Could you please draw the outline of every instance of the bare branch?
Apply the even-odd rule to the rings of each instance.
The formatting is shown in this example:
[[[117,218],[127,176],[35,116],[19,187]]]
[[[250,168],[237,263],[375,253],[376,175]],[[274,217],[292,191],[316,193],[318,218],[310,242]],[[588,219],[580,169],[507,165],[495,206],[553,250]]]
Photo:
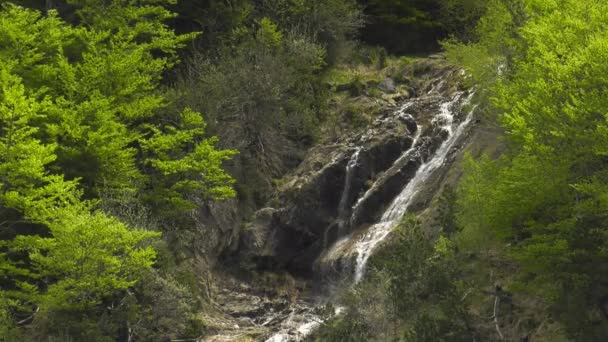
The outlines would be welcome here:
[[[36,307],[36,310],[29,316],[24,319],[17,322],[16,321],[16,325],[22,325],[26,324],[34,318],[35,314],[39,312],[39,307]]]
[[[496,330],[500,338],[500,340],[504,340],[504,337],[501,332],[499,327],[498,318],[498,307],[500,303],[500,298],[497,294],[495,297],[494,306],[494,312],[493,317],[495,325]]]

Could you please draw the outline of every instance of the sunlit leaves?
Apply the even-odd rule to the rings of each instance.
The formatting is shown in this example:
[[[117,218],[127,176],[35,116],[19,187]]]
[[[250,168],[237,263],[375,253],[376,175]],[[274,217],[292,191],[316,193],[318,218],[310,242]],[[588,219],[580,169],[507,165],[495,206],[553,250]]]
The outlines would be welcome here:
[[[0,96],[0,176],[2,180],[0,199],[3,208],[10,208],[22,213],[23,217],[20,221],[43,226],[48,229],[48,234],[18,235],[11,241],[2,241],[2,251],[27,253],[28,260],[27,264],[6,257],[6,253],[0,254],[0,277],[12,279],[16,287],[7,296],[16,300],[25,300],[50,309],[66,306],[71,307],[93,304],[114,291],[128,288],[138,279],[138,275],[150,266],[154,258],[154,250],[137,247],[143,240],[157,235],[149,232],[133,231],[117,220],[99,212],[93,214],[91,204],[80,200],[81,193],[77,188],[77,182],[65,182],[62,176],[50,175],[47,170],[47,165],[55,160],[55,145],[46,145],[36,138],[37,129],[31,124],[44,118],[44,110],[53,105],[46,100],[39,102],[25,95],[24,87],[19,78],[0,66],[2,85]],[[58,279],[39,287],[38,279]],[[7,218],[2,224],[11,226],[16,223]]]
[[[608,4],[601,1],[542,1],[522,0],[526,10],[525,21],[515,23],[519,49],[510,61],[510,73],[495,83],[493,104],[508,138],[508,151],[500,161],[492,162],[483,159],[477,162],[471,161],[460,189],[461,219],[465,234],[481,226],[476,218],[481,216],[486,234],[496,234],[510,244],[509,253],[520,263],[523,288],[547,298],[562,310],[574,310],[568,303],[576,303],[576,313],[563,320],[572,337],[584,340],[598,339],[606,334],[600,328],[592,326],[586,315],[605,292],[608,237],[608,218],[606,211],[608,188],[608,175],[605,170],[608,126],[606,114],[608,79],[608,37],[605,33],[608,20]],[[491,29],[481,27],[481,48],[486,40],[501,43],[507,41]]]
[[[167,103],[160,89],[161,74],[177,62],[177,50],[193,35],[177,36],[163,21],[174,16],[161,5],[164,1],[116,1],[108,2],[91,0],[79,2],[81,21],[77,27],[64,22],[53,10],[46,14],[5,3],[0,12],[0,190],[0,278],[3,288],[0,303],[0,333],[8,332],[9,311],[21,310],[27,312],[37,307],[46,312],[89,310],[108,298],[133,287],[154,262],[156,252],[145,241],[160,234],[132,228],[98,209],[100,191],[119,191],[147,200],[142,205],[163,209],[176,216],[184,209],[190,209],[197,198],[211,199],[233,197],[232,180],[220,166],[235,152],[216,150],[217,139],[204,137],[205,122],[199,113],[187,111],[180,115],[167,112]]]
[[[154,203],[157,210],[165,211],[169,208],[193,208],[193,203],[189,199],[197,196],[204,200],[206,195],[211,198],[222,199],[233,197],[235,193],[231,186],[234,180],[221,169],[222,163],[237,152],[232,150],[217,150],[215,146],[217,142],[217,138],[203,139],[205,123],[200,114],[187,109],[181,115],[182,126],[177,127],[169,125],[159,128],[152,126],[147,126],[148,131],[147,138],[140,141],[145,158],[144,162],[146,166],[150,168],[150,178],[154,180],[156,186],[149,195],[149,200]]]

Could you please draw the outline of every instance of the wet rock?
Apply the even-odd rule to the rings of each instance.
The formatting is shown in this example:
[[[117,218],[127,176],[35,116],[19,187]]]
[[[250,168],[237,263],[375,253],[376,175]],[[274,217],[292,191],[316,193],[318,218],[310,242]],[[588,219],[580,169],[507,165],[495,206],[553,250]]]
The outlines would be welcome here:
[[[386,198],[394,198],[414,175],[422,162],[418,155],[414,155],[399,162],[384,173],[373,185],[357,203],[352,215],[350,223],[351,227],[356,227],[362,224],[376,222],[382,214],[382,210],[390,203]]]
[[[362,275],[367,258],[372,254],[376,245],[380,246],[389,241],[392,224],[401,218],[407,207],[408,212],[427,209],[467,134],[459,134],[463,139],[450,140],[459,124],[465,120],[466,114],[456,112],[461,105],[453,78],[458,74],[452,69],[441,66],[443,62],[435,60],[416,64],[411,71],[412,78],[418,73],[425,75],[424,81],[412,79],[406,95],[400,85],[393,94],[383,94],[395,102],[398,96],[404,96],[395,107],[380,111],[375,122],[359,132],[338,137],[333,142],[311,148],[301,164],[282,181],[268,208],[259,210],[245,227],[241,236],[240,261],[250,260],[260,273],[275,273],[287,270],[292,274],[309,280],[308,285],[317,287],[343,279],[352,282],[352,275]],[[228,318],[217,340],[235,340],[235,324],[249,336],[258,340],[285,341],[300,340],[319,323],[320,317],[314,309],[315,304],[276,293],[276,282],[270,281],[263,291],[257,293],[251,288],[239,287],[236,294],[229,291],[219,305],[223,306]],[[389,101],[377,100],[385,105]]]
[[[251,288],[244,288],[238,285],[231,287],[227,285],[218,292],[215,302],[216,307],[220,309],[223,315],[208,316],[203,318],[211,332],[203,341],[214,341],[259,340],[264,341],[278,333],[290,336],[298,336],[301,326],[313,321],[318,322],[322,319],[316,312],[314,306],[305,298],[293,301],[289,301],[276,293],[262,294]]]
[[[418,126],[415,120],[412,115],[408,114],[398,115],[398,119],[406,125],[410,134],[414,134],[417,130]]]

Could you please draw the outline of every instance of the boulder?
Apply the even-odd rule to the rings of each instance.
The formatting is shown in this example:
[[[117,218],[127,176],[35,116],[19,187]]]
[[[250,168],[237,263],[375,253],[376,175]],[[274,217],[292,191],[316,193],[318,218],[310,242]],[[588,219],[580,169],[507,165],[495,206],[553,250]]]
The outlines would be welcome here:
[[[396,85],[394,80],[390,78],[386,78],[378,84],[378,88],[384,92],[387,93],[395,93],[396,89]]]

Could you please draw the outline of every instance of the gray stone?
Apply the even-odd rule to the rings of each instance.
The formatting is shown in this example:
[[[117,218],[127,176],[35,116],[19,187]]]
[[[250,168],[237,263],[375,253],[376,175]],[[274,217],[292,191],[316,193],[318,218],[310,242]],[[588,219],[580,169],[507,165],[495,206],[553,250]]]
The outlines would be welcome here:
[[[394,80],[390,78],[386,78],[378,84],[378,88],[384,92],[389,93],[394,93],[396,90],[396,86]]]

